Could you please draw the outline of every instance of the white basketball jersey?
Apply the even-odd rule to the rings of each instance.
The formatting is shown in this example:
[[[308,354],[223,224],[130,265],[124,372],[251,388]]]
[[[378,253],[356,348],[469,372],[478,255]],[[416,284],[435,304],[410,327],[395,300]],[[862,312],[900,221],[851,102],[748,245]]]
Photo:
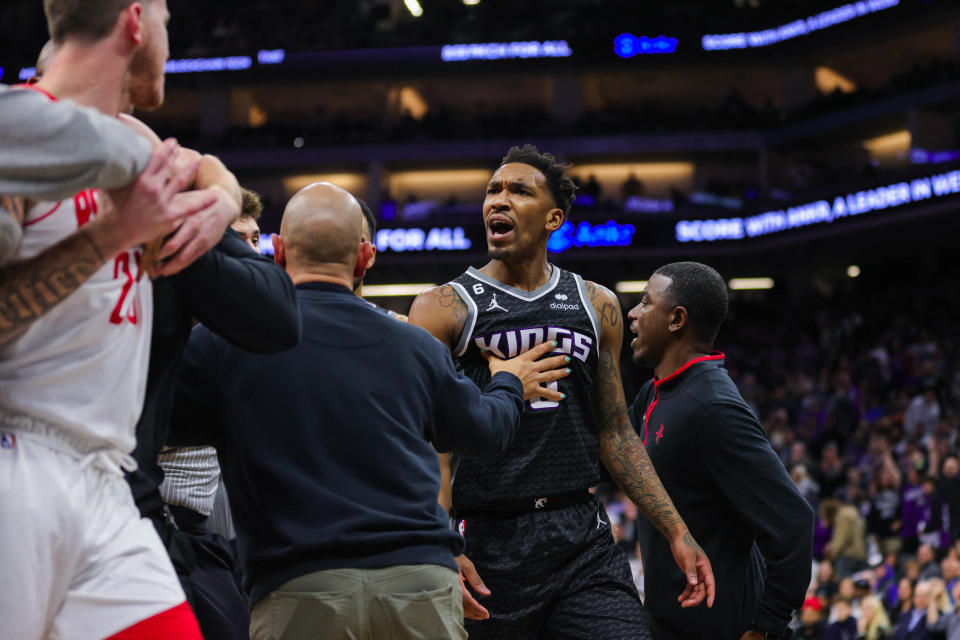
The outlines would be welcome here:
[[[153,315],[152,283],[139,267],[142,249],[138,247],[121,253],[109,261],[81,286],[31,325],[20,338],[0,347],[0,407],[6,406],[47,419],[80,436],[97,439],[128,453],[135,447],[135,429],[144,401]],[[60,202],[39,202],[26,212],[20,243],[13,260],[29,259],[73,233],[103,210],[105,201],[97,189],[88,189]]]

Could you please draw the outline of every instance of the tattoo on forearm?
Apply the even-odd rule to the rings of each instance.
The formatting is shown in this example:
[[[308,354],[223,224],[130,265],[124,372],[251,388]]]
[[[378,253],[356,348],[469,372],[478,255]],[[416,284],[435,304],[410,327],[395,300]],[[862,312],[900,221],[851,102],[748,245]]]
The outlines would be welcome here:
[[[585,284],[593,306],[597,314],[601,329],[608,327],[617,327],[620,323],[622,319],[622,313],[619,303],[611,303],[609,299],[612,295],[609,290],[595,283],[590,282]]]
[[[601,351],[598,367],[596,388],[598,392],[596,399],[599,438],[602,458],[613,478],[646,517],[666,536],[678,525],[683,525],[683,521],[658,476],[646,450],[633,429],[625,410],[626,405],[614,354],[610,349]]]
[[[441,307],[450,309],[456,321],[461,324],[465,321],[468,313],[467,306],[456,291],[453,286],[448,284],[441,287],[438,297],[438,301]]]
[[[706,555],[704,551],[700,545],[696,542],[691,533],[688,530],[683,534],[682,539],[685,544],[701,554],[705,556]]]
[[[62,241],[50,249],[32,259],[0,268],[0,342],[11,337],[27,327],[76,290],[104,264],[104,256],[94,240],[84,229]]]

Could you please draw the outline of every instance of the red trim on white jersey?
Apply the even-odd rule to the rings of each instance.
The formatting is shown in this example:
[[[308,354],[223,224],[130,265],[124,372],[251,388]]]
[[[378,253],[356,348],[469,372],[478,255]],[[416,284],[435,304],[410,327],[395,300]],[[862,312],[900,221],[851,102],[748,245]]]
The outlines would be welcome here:
[[[170,639],[185,640],[204,640],[195,616],[189,604],[185,601],[177,606],[146,619],[108,638],[107,640],[166,640]]]
[[[37,223],[43,220],[51,215],[58,210],[62,203],[62,200],[53,207],[48,211],[42,215],[32,220],[24,221],[22,226],[27,227]]]

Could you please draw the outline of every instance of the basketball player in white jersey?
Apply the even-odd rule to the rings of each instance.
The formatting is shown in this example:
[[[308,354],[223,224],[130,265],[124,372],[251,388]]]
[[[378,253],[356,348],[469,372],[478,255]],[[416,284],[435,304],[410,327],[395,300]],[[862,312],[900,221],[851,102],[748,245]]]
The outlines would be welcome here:
[[[59,202],[30,202],[24,211],[23,236],[14,259],[22,262],[73,235],[84,239],[103,266],[95,260],[74,269],[87,280],[78,287],[70,276],[33,286],[41,296],[62,294],[62,289],[76,289],[0,349],[0,548],[0,638],[200,638],[199,630],[164,550],[150,522],[140,519],[122,471],[131,468],[134,431],[144,397],[152,318],[152,290],[141,263],[143,235],[136,244],[118,247],[99,243],[94,233],[83,233],[118,204],[90,188]],[[129,105],[150,109],[162,103],[164,63],[168,56],[165,0],[45,0],[45,10],[57,50],[43,79],[31,87],[53,98],[66,98],[114,116]],[[160,254],[161,272],[206,242],[196,230],[235,218],[240,206],[225,189],[213,186],[197,197],[209,206],[183,222]],[[171,190],[191,181],[201,186],[199,176],[189,175],[167,185]]]

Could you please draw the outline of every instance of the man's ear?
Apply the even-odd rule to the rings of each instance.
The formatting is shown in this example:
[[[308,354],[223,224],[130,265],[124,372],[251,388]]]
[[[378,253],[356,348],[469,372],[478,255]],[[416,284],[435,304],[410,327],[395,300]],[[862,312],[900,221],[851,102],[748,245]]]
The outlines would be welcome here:
[[[377,250],[375,245],[370,241],[371,254],[369,259],[365,266],[365,270],[371,269],[374,265],[376,260]]]
[[[375,259],[375,249],[370,242],[365,241],[360,243],[358,250],[354,271],[354,277],[362,280],[368,267],[368,265],[372,265]]]
[[[278,234],[273,234],[272,241],[274,248],[274,259],[275,263],[285,268],[286,266],[285,246],[282,237]]]
[[[127,7],[121,14],[118,20],[121,24],[124,32],[133,46],[138,46],[142,43],[144,36],[144,30],[142,18],[143,11],[143,7],[140,2],[134,2]]]
[[[676,306],[671,313],[670,324],[668,328],[669,331],[674,332],[682,330],[687,326],[689,318],[686,308],[682,306]]]
[[[566,217],[562,209],[555,208],[547,212],[545,228],[551,233],[561,227],[565,221]]]

